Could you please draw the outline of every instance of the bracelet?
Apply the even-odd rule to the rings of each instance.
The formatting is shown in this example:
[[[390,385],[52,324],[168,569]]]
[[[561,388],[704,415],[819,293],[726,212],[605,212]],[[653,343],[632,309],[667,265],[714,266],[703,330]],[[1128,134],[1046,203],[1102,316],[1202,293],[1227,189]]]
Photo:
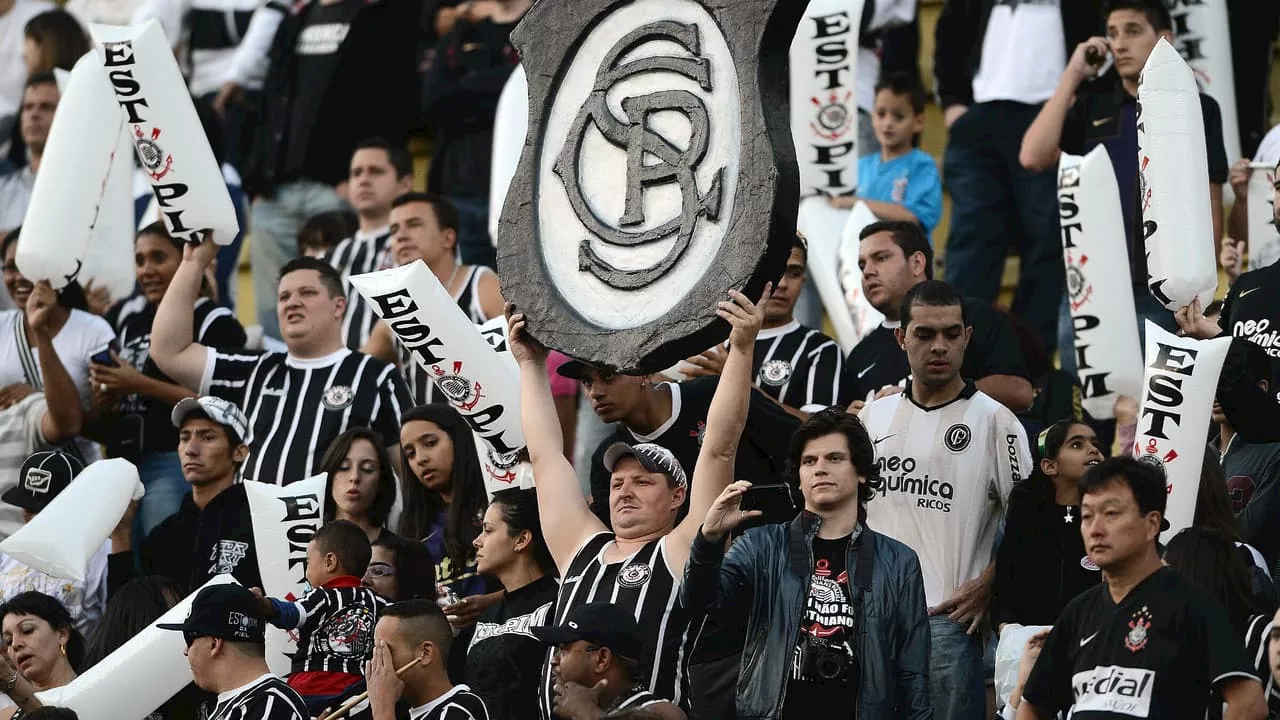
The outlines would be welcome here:
[[[5,683],[3,690],[5,694],[11,693],[14,689],[20,677],[20,674],[16,669]]]

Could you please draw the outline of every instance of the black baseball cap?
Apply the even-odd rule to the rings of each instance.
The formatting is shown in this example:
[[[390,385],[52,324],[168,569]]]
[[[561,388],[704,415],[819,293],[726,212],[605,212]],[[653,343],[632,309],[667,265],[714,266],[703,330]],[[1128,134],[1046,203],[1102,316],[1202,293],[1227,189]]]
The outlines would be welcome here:
[[[620,460],[626,457],[634,457],[648,472],[667,474],[676,485],[687,487],[688,483],[687,477],[677,458],[666,448],[653,443],[643,443],[632,445],[622,442],[617,442],[606,449],[602,459],[605,469],[611,474]]]
[[[39,452],[29,455],[20,468],[18,484],[4,492],[0,497],[3,502],[34,513],[42,512],[54,498],[69,486],[83,469],[83,465],[79,459],[63,451],[53,450]]]
[[[581,381],[584,373],[589,370],[601,375],[610,376],[617,374],[610,370],[574,359],[570,359],[556,367],[557,374],[565,378],[577,381]]]
[[[229,583],[204,588],[196,595],[186,620],[180,624],[156,624],[157,629],[181,631],[188,643],[200,637],[212,637],[237,642],[264,643],[265,625],[257,599],[249,590],[238,584]]]
[[[557,646],[581,640],[608,649],[615,654],[634,661],[639,661],[643,653],[643,645],[638,624],[632,613],[617,605],[605,602],[595,602],[582,605],[570,611],[564,623],[559,626],[540,626],[531,628],[534,637],[544,644]]]

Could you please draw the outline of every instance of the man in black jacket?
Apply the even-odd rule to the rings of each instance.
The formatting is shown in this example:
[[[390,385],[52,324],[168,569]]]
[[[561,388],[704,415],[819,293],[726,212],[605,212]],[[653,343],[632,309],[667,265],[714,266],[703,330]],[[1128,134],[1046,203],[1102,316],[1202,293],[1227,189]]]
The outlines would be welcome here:
[[[174,407],[172,419],[180,431],[178,449],[184,477],[193,486],[177,513],[162,521],[141,543],[139,555],[142,574],[170,577],[190,593],[216,575],[230,573],[245,587],[261,587],[249,506],[244,486],[236,481],[238,470],[250,451],[245,443],[249,423],[236,405],[215,397],[186,398]],[[108,561],[109,595],[137,574],[131,546],[131,523],[128,514],[111,538],[113,549]]]
[[[1056,346],[1058,307],[1064,288],[1054,173],[1025,171],[1018,161],[1020,140],[1042,105],[1052,94],[1072,48],[1099,30],[1099,0],[947,0],[936,28],[935,76],[949,134],[943,165],[943,181],[954,202],[944,279],[966,296],[993,302],[1000,289],[1006,248],[1017,246],[1021,259],[1019,283],[1012,306],[1013,313],[1024,319],[1051,353]]]
[[[379,136],[395,148],[406,144],[418,103],[416,63],[420,4],[407,0],[316,0],[302,3],[281,22],[271,52],[261,120],[246,168],[245,191],[254,200],[251,215],[253,234],[251,254],[258,321],[270,337],[280,337],[275,308],[278,271],[296,255],[296,232],[313,215],[344,208],[348,165],[358,141]]]

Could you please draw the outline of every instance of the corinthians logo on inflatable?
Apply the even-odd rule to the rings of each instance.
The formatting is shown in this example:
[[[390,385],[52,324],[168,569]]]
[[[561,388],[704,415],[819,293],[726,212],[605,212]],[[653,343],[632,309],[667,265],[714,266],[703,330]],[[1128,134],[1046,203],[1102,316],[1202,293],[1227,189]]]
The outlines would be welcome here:
[[[803,8],[775,0],[715,3],[686,0],[576,0],[572,3],[536,3],[511,37],[521,52],[530,87],[529,133],[499,226],[499,261],[505,294],[530,316],[530,332],[547,345],[589,362],[628,372],[660,370],[725,338],[727,326],[715,317],[715,306],[732,287],[753,295],[781,272],[794,228],[799,186],[786,118],[786,53]]]

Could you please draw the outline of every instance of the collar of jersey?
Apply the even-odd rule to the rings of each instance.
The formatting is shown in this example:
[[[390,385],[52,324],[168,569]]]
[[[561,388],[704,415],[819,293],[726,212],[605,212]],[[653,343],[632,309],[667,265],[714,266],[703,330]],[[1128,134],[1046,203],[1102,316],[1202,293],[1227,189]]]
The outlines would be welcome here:
[[[758,332],[757,337],[757,341],[761,340],[772,339],[794,331],[800,328],[800,323],[794,319],[792,321],[780,327],[769,329],[763,329]]]
[[[409,713],[411,720],[420,720],[425,717],[438,707],[460,692],[469,691],[469,687],[464,684],[460,684],[454,686],[448,691],[436,698],[420,706],[411,709]]]
[[[893,330],[897,329],[901,327],[901,321],[892,321],[885,319],[880,326],[888,330]]]
[[[335,588],[361,587],[362,583],[361,578],[349,575],[335,577],[321,586],[326,589]]]
[[[215,707],[220,706],[227,702],[231,701],[243,693],[252,688],[271,679],[275,676],[268,672],[240,687],[221,693],[217,697]]]
[[[331,354],[323,357],[306,359],[298,358],[290,354],[287,357],[286,363],[289,367],[306,370],[327,367],[337,363],[343,359],[352,352],[349,348],[343,347]]]
[[[936,411],[945,408],[954,403],[972,398],[977,392],[976,386],[972,380],[966,379],[964,386],[958,396],[954,399],[943,404],[931,407],[926,407],[921,405],[915,401],[911,393],[912,381],[908,378],[905,388],[901,394],[913,405],[921,410],[928,412]]]
[[[387,225],[370,232],[366,232],[358,229],[353,236],[354,240],[371,239],[377,239],[390,234],[390,226]]]
[[[646,435],[639,434],[627,427],[627,432],[640,442],[654,442],[672,427],[680,415],[682,404],[680,383],[661,383],[668,387],[672,397],[671,415],[667,420],[651,433]]]

